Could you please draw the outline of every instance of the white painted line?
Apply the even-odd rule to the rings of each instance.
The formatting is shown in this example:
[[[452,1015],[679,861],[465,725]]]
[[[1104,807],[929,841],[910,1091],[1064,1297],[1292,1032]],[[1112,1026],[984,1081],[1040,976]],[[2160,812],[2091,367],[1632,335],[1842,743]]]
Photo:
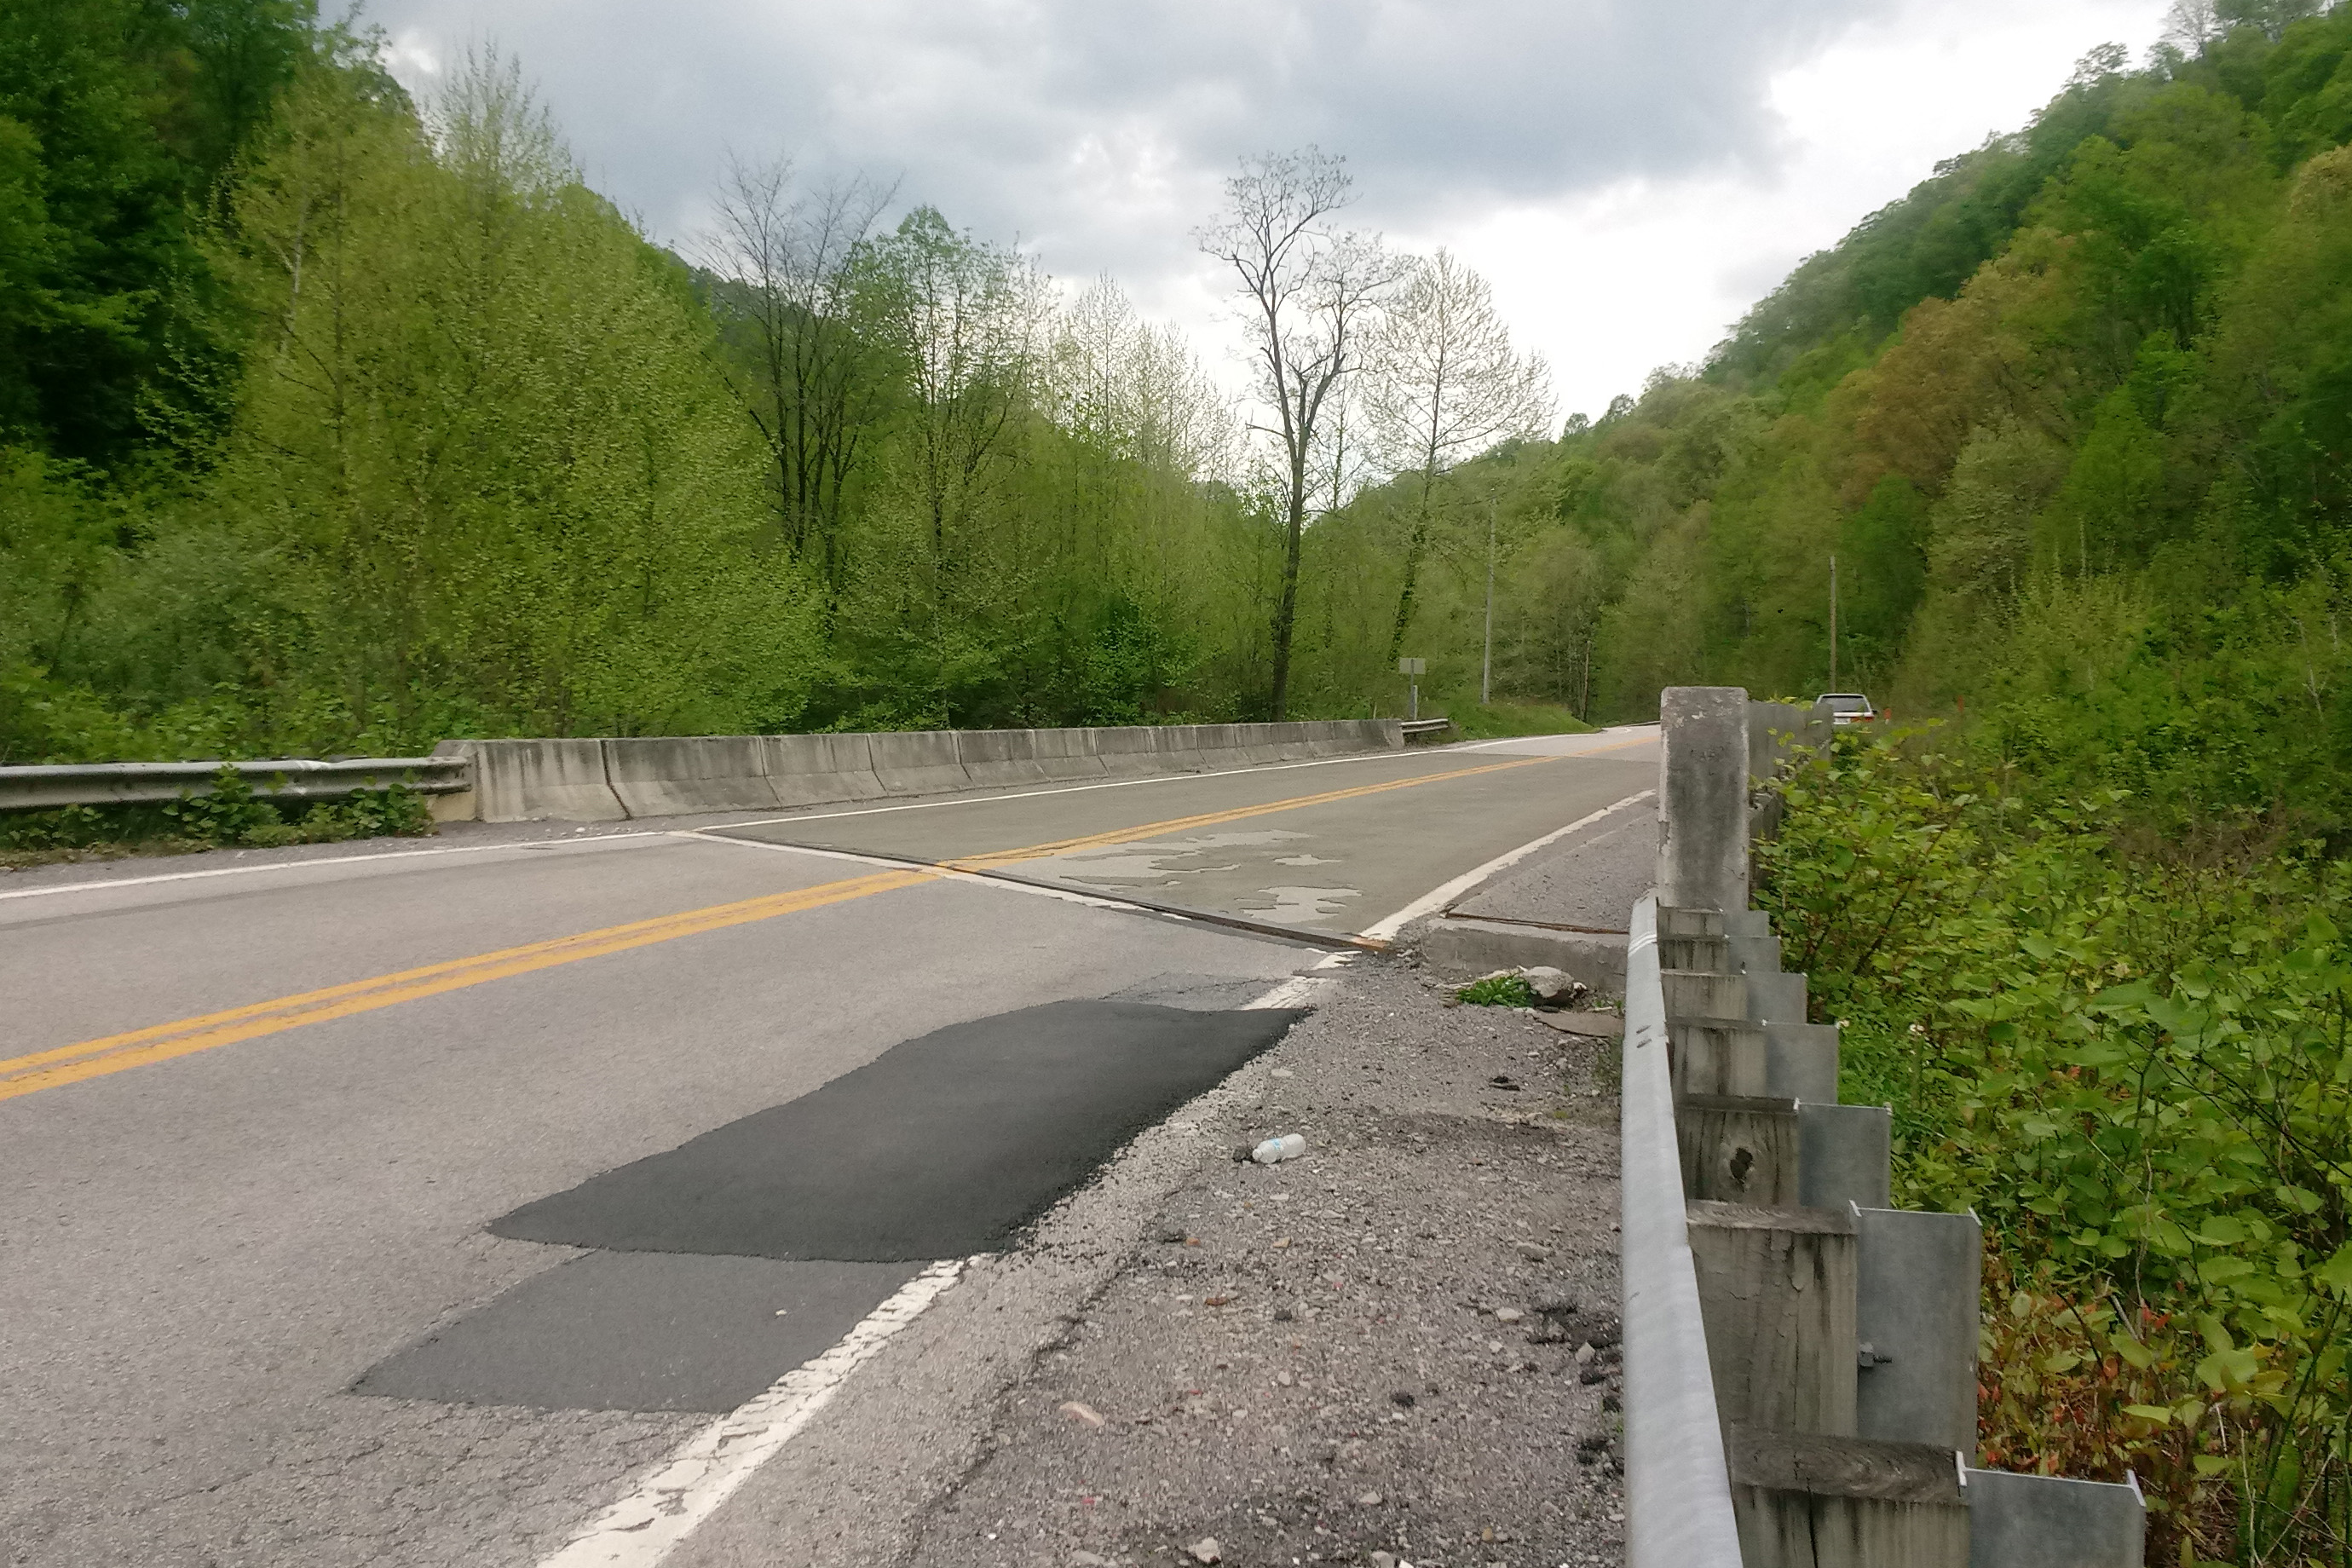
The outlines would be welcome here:
[[[1314,998],[1333,983],[1330,978],[1301,973],[1283,982],[1244,1005],[1244,1010],[1273,1010],[1313,1005]]]
[[[1369,938],[1387,941],[1412,921],[1444,907],[1468,890],[1529,855],[1600,821],[1620,810],[1654,796],[1654,790],[1643,790],[1519,847],[1444,884],[1358,934]]]
[[[835,1396],[856,1369],[915,1319],[959,1278],[965,1262],[952,1260],[933,1264],[874,1310],[831,1350],[788,1373],[759,1396],[692,1435],[619,1500],[556,1552],[541,1561],[541,1568],[651,1568],[659,1563],[764,1463],[793,1439]]]
[[[0,900],[110,889],[272,871],[306,869],[317,867],[399,861],[410,858],[543,848],[548,847],[583,847],[625,840],[666,836],[668,830],[651,829],[596,836],[509,841],[499,844],[461,846],[329,857],[64,884],[0,892]]]
[[[1461,742],[1439,749],[1449,752],[1508,752],[1538,742],[1565,742],[1573,748],[1526,753],[1573,757],[1624,749],[1658,739],[1662,730],[1655,723],[1613,727],[1577,736],[1517,736],[1475,742]],[[1587,742],[1591,744],[1573,745],[1578,742]]]
[[[1304,972],[1278,984],[1244,1005],[1244,1010],[1265,1010],[1313,1005],[1315,998],[1337,982],[1337,975],[1318,973],[1342,969],[1360,955],[1354,951],[1330,952]]]

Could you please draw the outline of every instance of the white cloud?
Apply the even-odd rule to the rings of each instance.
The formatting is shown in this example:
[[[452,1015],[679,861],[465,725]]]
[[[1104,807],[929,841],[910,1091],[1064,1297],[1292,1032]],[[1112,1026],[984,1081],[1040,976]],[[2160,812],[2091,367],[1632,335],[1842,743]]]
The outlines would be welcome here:
[[[592,181],[665,239],[682,240],[703,224],[707,192],[728,149],[756,155],[789,149],[812,175],[864,171],[992,239],[1014,240],[1064,279],[1115,273],[1145,308],[1220,342],[1216,281],[1191,242],[1237,156],[1312,142],[1348,155],[1360,190],[1359,219],[1418,247],[1447,244],[1488,275],[1522,335],[1553,360],[1565,406],[1593,411],[1658,363],[1696,359],[1790,266],[1994,129],[2012,129],[2053,92],[2081,53],[2112,37],[2139,47],[2156,35],[2162,0],[1839,0],[1763,5],[1746,0],[969,0],[747,3],[742,0],[510,0],[488,10],[457,0],[376,0],[397,75],[428,90],[440,65],[483,41],[517,55],[563,125]]]

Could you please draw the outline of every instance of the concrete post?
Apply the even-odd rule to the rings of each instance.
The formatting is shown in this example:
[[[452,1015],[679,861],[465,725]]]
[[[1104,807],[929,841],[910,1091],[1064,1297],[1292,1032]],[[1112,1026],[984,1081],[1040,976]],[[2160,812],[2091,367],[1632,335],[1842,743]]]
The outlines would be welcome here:
[[[1665,688],[1661,698],[1659,903],[1685,909],[1744,910],[1748,902],[1748,699],[1741,688]]]

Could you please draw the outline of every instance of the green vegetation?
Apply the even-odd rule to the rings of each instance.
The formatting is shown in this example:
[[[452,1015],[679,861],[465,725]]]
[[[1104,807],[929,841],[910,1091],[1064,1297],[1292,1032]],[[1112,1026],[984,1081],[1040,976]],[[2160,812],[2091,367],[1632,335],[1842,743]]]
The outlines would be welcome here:
[[[1468,1005],[1515,1007],[1534,1007],[1538,1000],[1528,981],[1517,974],[1498,974],[1483,978],[1457,990],[1456,998]]]
[[[2352,710],[2344,700],[2345,526],[2352,485],[2352,7],[2292,21],[2296,6],[2266,6],[2235,27],[2222,23],[2129,70],[2116,50],[2097,51],[2028,129],[1965,155],[1793,274],[1699,370],[1664,374],[1535,467],[1515,492],[1576,520],[1603,574],[1595,708],[1631,716],[1664,683],[1713,680],[1809,693],[1827,684],[1831,557],[1838,562],[1841,679],[1906,716],[1981,716],[2000,752],[2043,777],[2132,791],[2141,808],[2182,823],[2289,810],[2323,833],[2352,823]]]
[[[510,64],[477,59],[421,111],[376,67],[373,45],[281,0],[43,0],[14,9],[0,52],[0,763],[421,751],[446,735],[678,733],[1244,716],[1260,701],[1276,540],[1231,477],[1234,426],[1179,342],[1141,323],[1108,285],[1058,309],[1026,264],[920,207],[885,232],[827,197],[740,177],[725,195],[736,229],[699,269],[651,245],[589,189]]]
[[[1426,693],[1475,692],[1490,648],[1495,702],[1450,706],[1470,739],[1652,716],[1661,685],[1719,681],[1807,696],[1829,683],[1833,557],[1840,684],[1945,729],[1894,746],[1851,737],[1796,783],[1765,895],[1829,1016],[1846,1020],[1848,1094],[1895,1105],[1906,1200],[1979,1208],[1995,1241],[1983,1421],[1993,1458],[2145,1479],[2163,1510],[2158,1561],[2344,1562],[2352,1528],[2345,1315],[2352,1310],[2352,964],[2343,947],[2352,825],[2352,8],[2291,0],[2183,0],[2174,38],[2139,68],[2100,49],[2028,126],[1965,154],[1791,274],[1708,359],[1557,428],[1540,370],[1516,355],[1475,274],[1324,226],[1348,195],[1339,162],[1309,152],[1248,161],[1203,242],[1240,290],[1279,453],[1252,440],[1176,335],[1141,321],[1109,281],[1065,297],[1017,254],[919,205],[890,223],[868,184],[803,187],[784,164],[737,164],[719,192],[719,235],[690,263],[650,243],[583,181],[511,64],[478,59],[421,108],[383,73],[374,43],[297,0],[15,0],[0,34],[0,763],[423,750],[445,735],[629,734],[1397,714],[1407,702],[1399,656],[1427,659]],[[111,840],[263,843],[423,826],[414,795],[297,810],[227,787],[201,802],[16,819],[0,847],[21,858]],[[1464,1001],[1532,1003],[1509,979],[1466,988]]]
[[[1478,703],[1473,700],[1430,703],[1430,717],[1450,717],[1455,728],[1444,737],[1449,741],[1497,739],[1520,736],[1581,733],[1593,729],[1565,707],[1536,703]]]
[[[1845,1097],[1895,1107],[1900,1201],[1980,1213],[1990,1239],[1980,1418],[1989,1459],[2111,1479],[2137,1470],[2159,1511],[2151,1562],[2335,1564],[2352,1555],[2352,957],[2351,717],[2343,641],[2352,338],[2352,8],[2231,5],[2137,71],[2102,51],[2027,131],[1969,154],[1795,274],[1699,372],[1660,378],[1582,439],[1591,477],[1577,507],[1612,521],[1639,481],[1654,523],[1616,606],[1657,634],[1643,657],[1602,637],[1612,704],[1666,680],[1717,679],[1804,691],[1826,681],[1829,557],[1837,556],[1843,681],[1934,731],[1851,736],[1795,779],[1763,893],[1825,1020],[1843,1023]]]
[[[232,768],[223,768],[206,795],[184,794],[179,800],[146,805],[84,806],[13,813],[0,818],[0,867],[11,868],[130,854],[167,854],[232,846],[268,847],[387,836],[427,836],[435,827],[425,797],[401,784],[331,800],[266,799],[257,795],[249,782]]]
[[[1514,354],[1475,274],[1334,231],[1264,266],[1338,268],[1356,303],[1311,428],[1271,468],[1175,336],[1139,321],[1110,283],[1065,298],[1017,255],[921,205],[888,225],[870,186],[803,187],[782,164],[730,171],[719,237],[691,265],[648,243],[587,187],[510,65],[479,59],[421,110],[382,73],[370,38],[320,23],[303,0],[25,0],[0,58],[0,762],[416,748],[448,734],[619,733],[1356,715],[1403,708],[1399,654],[1427,658],[1433,692],[1475,686],[1494,563],[1493,683],[1503,702],[1636,719],[1667,682],[1721,680],[1809,694],[1827,680],[1830,557],[1839,559],[1841,670],[1906,715],[1973,710],[2020,763],[2195,818],[2290,809],[2326,833],[2346,820],[2352,719],[2339,699],[2352,287],[2352,12],[2231,0],[2137,69],[2100,50],[2029,127],[1964,155],[1791,275],[1712,356],[1552,435],[1540,371]],[[1249,205],[1328,215],[1347,195],[1336,163],[1304,153],[1248,163],[1212,237],[1244,262]],[[1330,321],[1267,320],[1267,342],[1334,342]]]
[[[1766,892],[1791,967],[1810,973],[1821,1017],[1843,1024],[1843,1099],[1895,1107],[1898,1201],[1916,1207],[1978,1210],[1991,1241],[1980,1413],[1989,1461],[2111,1479],[2136,1468],[2160,1515],[2150,1562],[2342,1563],[2352,1533],[2352,867],[2309,842],[2273,846],[2210,834],[2191,844],[2150,834],[2136,803],[2117,790],[2079,795],[2006,763],[1982,741],[1935,751],[1847,735],[1789,783],[1787,825],[1765,852]]]

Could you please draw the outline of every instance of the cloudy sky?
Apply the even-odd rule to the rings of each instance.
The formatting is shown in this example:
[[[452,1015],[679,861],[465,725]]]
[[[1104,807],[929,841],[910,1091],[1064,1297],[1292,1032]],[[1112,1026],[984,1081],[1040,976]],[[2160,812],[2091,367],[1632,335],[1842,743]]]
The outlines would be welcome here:
[[[709,195],[726,156],[790,153],[809,178],[863,171],[989,239],[1017,243],[1059,279],[1114,274],[1147,313],[1181,323],[1216,370],[1229,352],[1217,275],[1192,242],[1241,155],[1312,142],[1347,156],[1359,192],[1353,220],[1412,248],[1448,246],[1488,277],[1517,334],[1549,360],[1563,410],[1595,413],[1660,364],[1695,361],[1793,264],[1928,174],[1937,161],[2021,124],[2094,46],[2117,40],[2139,55],[2159,33],[2160,0],[371,0],[365,15],[389,33],[394,70],[423,95],[471,45],[518,56],[595,184],[666,242],[685,245],[708,223]]]

